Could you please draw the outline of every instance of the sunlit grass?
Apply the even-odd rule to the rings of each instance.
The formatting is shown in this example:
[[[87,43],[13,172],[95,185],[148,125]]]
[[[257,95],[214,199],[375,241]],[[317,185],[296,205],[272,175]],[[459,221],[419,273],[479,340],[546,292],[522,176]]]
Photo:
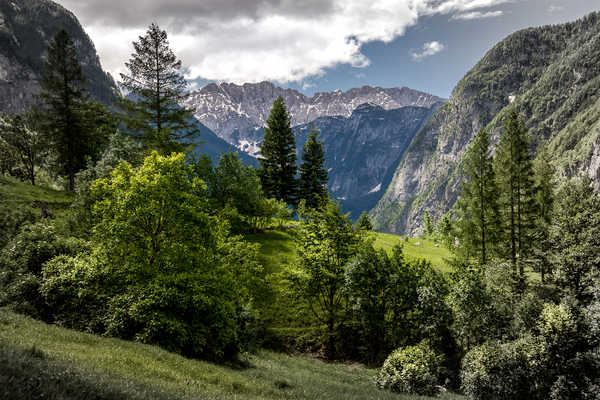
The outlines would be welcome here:
[[[265,351],[252,355],[246,355],[246,364],[230,366],[219,365],[203,361],[188,359],[153,346],[92,335],[69,330],[46,324],[0,309],[0,355],[12,365],[19,363],[33,366],[30,372],[20,368],[20,374],[36,374],[35,366],[46,365],[56,377],[75,378],[62,372],[61,368],[75,368],[78,376],[85,377],[88,386],[104,391],[107,387],[125,393],[136,393],[135,398],[212,399],[349,399],[415,399],[419,397],[397,395],[376,389],[373,380],[376,371],[357,364],[329,364],[313,358],[301,356],[296,357]],[[441,399],[458,399],[462,397],[446,393]],[[37,386],[38,394],[42,394],[45,388]],[[0,382],[5,378],[0,367]],[[24,379],[14,376],[10,379]],[[32,376],[32,381],[39,378]]]

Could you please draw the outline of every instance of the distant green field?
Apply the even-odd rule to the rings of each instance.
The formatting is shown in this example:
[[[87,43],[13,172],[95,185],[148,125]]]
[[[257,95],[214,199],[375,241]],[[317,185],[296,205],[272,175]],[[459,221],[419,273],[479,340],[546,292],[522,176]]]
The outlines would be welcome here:
[[[452,257],[452,253],[439,242],[437,247],[435,242],[428,239],[414,238],[409,238],[406,241],[404,237],[391,234],[381,233],[376,233],[375,247],[384,249],[390,253],[395,245],[402,245],[405,256],[415,259],[424,259],[430,261],[432,265],[444,272],[448,272],[449,270],[446,260]]]
[[[0,398],[35,399],[44,398],[67,399],[234,399],[242,400],[275,399],[338,399],[342,400],[365,399],[417,399],[422,397],[402,396],[378,390],[372,381],[376,371],[357,364],[330,364],[310,357],[285,355],[264,351],[246,357],[246,364],[225,366],[197,360],[188,359],[153,346],[81,333],[45,324],[0,308]],[[441,399],[463,399],[458,395],[444,394]]]
[[[73,200],[73,194],[65,191],[61,191],[39,186],[33,186],[27,183],[22,182],[16,179],[0,176],[0,202],[11,204],[30,204],[42,202],[54,207],[62,208],[67,207]]]
[[[451,252],[440,244],[436,247],[434,242],[428,239],[410,238],[406,241],[404,237],[391,234],[381,233],[375,233],[375,240],[374,244],[375,248],[382,249],[391,252],[394,246],[401,245],[406,256],[415,259],[424,259],[429,261],[436,267],[445,272],[449,270],[446,262],[451,256]],[[247,240],[254,243],[260,243],[262,252],[261,259],[267,271],[270,273],[279,271],[283,265],[289,264],[295,260],[296,256],[293,234],[293,230],[273,230],[262,234],[248,235]]]

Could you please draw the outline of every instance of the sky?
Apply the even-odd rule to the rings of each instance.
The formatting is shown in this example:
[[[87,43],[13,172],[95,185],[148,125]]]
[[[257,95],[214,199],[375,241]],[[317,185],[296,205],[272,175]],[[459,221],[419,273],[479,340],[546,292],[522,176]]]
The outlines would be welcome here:
[[[600,8],[600,0],[125,0],[56,0],[76,15],[95,44],[104,68],[118,80],[133,49],[132,42],[145,32],[150,23],[155,22],[169,34],[170,45],[183,62],[186,77],[194,89],[212,81],[237,83],[271,81],[280,86],[297,89],[308,95],[323,91],[344,90],[365,85],[388,87],[405,86],[447,98],[456,84],[493,45],[517,30],[529,27],[572,21]]]

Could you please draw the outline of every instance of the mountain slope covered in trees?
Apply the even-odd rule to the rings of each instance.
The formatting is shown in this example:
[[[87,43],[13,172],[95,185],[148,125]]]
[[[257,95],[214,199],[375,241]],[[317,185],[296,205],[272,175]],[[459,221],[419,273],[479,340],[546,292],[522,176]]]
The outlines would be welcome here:
[[[372,213],[379,229],[394,232],[416,232],[421,226],[425,210],[430,210],[436,221],[451,208],[459,195],[461,183],[461,166],[465,150],[480,128],[487,127],[492,133],[492,142],[496,144],[501,125],[510,105],[515,105],[530,132],[535,150],[540,143],[548,141],[553,160],[562,176],[571,176],[586,172],[599,183],[600,145],[598,125],[600,114],[600,13],[594,13],[573,23],[526,29],[513,34],[498,44],[459,82],[450,99],[436,114],[416,137],[402,160],[386,193]]]

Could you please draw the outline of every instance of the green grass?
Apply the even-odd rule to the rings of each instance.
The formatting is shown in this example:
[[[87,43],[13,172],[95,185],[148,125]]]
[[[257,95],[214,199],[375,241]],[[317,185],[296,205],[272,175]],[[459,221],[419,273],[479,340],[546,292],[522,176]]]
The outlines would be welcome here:
[[[385,250],[391,252],[394,246],[398,245],[402,245],[404,253],[408,257],[414,259],[424,259],[429,261],[437,268],[444,272],[449,272],[449,267],[446,260],[451,258],[452,253],[439,242],[437,247],[435,246],[436,242],[427,239],[415,238],[408,238],[408,241],[405,241],[405,237],[384,233],[377,233],[374,246]]]
[[[60,208],[66,208],[73,200],[73,194],[65,191],[60,191],[40,186],[33,186],[28,183],[22,182],[16,179],[2,176],[0,176],[0,201],[5,202],[19,204],[47,203],[48,205]]]
[[[0,394],[3,398],[120,399],[134,398],[205,399],[345,399],[416,399],[421,397],[397,395],[376,389],[372,380],[377,371],[356,364],[329,364],[310,357],[292,356],[264,351],[248,356],[244,366],[225,366],[185,358],[152,346],[82,333],[48,325],[0,308],[0,363]],[[444,394],[441,399],[463,399],[458,395]]]
[[[248,241],[261,244],[261,261],[268,273],[279,272],[284,269],[284,266],[293,263],[296,258],[296,253],[293,234],[293,230],[276,230],[258,234],[245,236]],[[429,261],[436,267],[445,272],[449,270],[446,260],[451,257],[451,252],[441,244],[436,248],[435,242],[427,239],[414,238],[410,238],[406,242],[404,237],[391,234],[381,233],[375,233],[375,238],[374,247],[378,249],[383,249],[390,253],[395,245],[402,245],[404,252],[409,258],[416,259],[424,259]]]

